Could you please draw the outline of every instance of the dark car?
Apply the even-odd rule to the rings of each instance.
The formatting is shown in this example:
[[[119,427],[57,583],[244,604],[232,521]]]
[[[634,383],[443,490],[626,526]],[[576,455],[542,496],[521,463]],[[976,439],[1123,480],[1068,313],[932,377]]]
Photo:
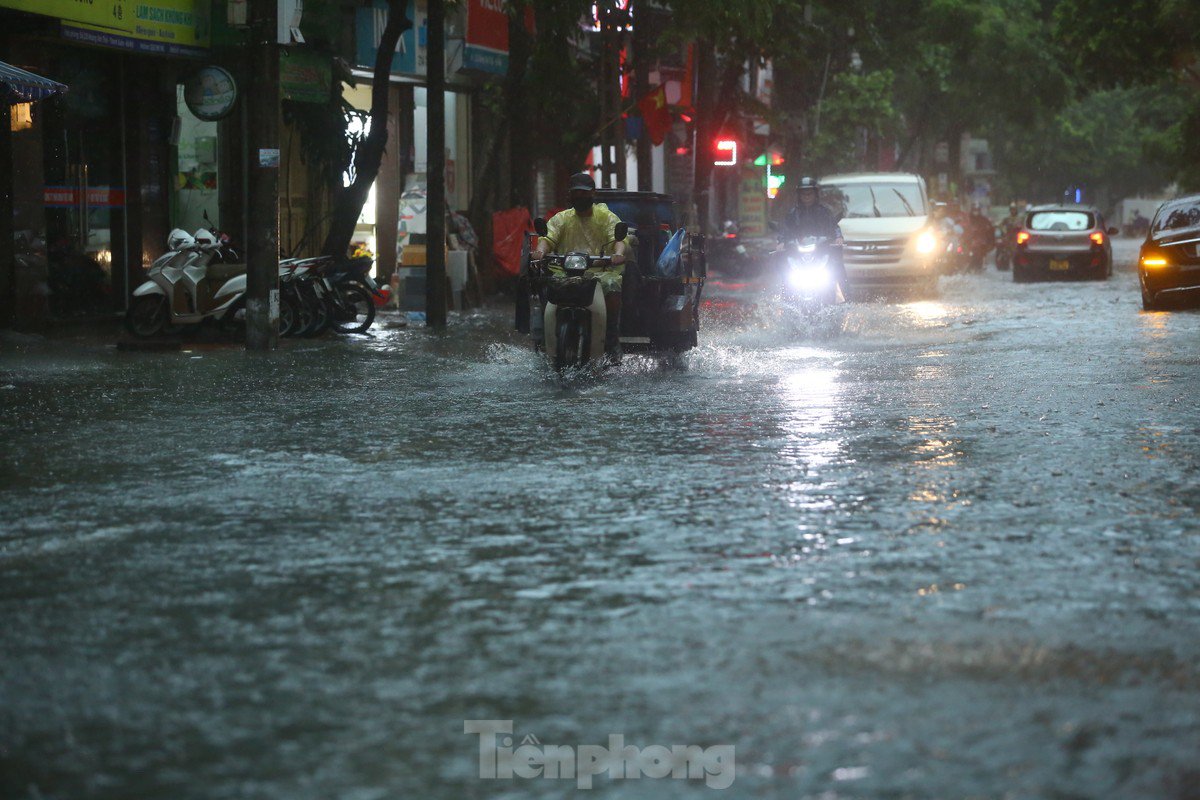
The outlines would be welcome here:
[[[1168,201],[1159,208],[1150,224],[1148,234],[1140,249],[1138,268],[1143,306],[1147,310],[1156,310],[1171,296],[1189,292],[1200,292],[1200,193]]]
[[[1112,274],[1112,252],[1109,237],[1117,232],[1115,228],[1107,228],[1102,214],[1094,207],[1075,205],[1047,205],[1033,208],[1026,213],[1023,226],[1016,230],[1012,269],[1014,282],[1024,282],[1036,279],[1079,279],[1106,280]]]

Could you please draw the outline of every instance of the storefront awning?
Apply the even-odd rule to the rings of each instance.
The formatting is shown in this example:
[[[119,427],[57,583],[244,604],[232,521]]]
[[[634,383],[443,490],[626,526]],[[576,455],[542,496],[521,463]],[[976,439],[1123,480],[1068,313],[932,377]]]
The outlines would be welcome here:
[[[62,84],[0,61],[0,84],[3,88],[3,93],[8,103],[25,103],[44,99],[56,93],[65,92],[68,87]]]

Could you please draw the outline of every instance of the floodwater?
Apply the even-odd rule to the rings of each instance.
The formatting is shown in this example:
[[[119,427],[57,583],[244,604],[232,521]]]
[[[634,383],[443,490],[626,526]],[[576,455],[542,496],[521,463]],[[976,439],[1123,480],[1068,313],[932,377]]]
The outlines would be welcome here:
[[[713,284],[700,347],[678,369],[635,357],[599,378],[560,386],[508,328],[504,309],[459,317],[441,338],[419,330],[376,330],[374,337],[294,343],[269,357],[201,346],[184,353],[128,354],[85,342],[5,339],[0,365],[0,793],[4,798],[288,798],[681,797],[713,792],[703,780],[599,777],[589,792],[570,779],[480,779],[480,736],[463,732],[465,720],[511,720],[514,740],[579,748],[621,733],[627,745],[733,745],[737,767],[725,796],[773,798],[1196,798],[1200,781],[1200,312],[1141,313],[1134,275],[1125,269],[1107,283],[1014,285],[998,272],[943,279],[940,296],[920,301],[855,303],[808,327],[753,310],[751,290]]]

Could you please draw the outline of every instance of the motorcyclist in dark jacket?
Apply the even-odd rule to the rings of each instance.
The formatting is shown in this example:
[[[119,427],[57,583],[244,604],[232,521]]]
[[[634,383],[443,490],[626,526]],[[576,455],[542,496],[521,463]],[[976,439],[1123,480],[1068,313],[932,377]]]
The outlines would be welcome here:
[[[820,185],[816,179],[809,177],[803,177],[798,184],[797,203],[791,210],[786,219],[785,235],[789,238],[799,239],[808,236],[817,236],[829,239],[831,245],[830,254],[840,285],[845,289],[847,285],[847,278],[842,257],[843,238],[838,223],[838,218],[832,210],[820,203]]]

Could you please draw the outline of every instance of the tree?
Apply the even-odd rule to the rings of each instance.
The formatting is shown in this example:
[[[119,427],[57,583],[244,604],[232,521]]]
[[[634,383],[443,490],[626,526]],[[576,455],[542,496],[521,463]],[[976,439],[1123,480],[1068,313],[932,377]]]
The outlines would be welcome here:
[[[330,227],[321,252],[336,257],[345,257],[356,225],[379,171],[387,141],[390,75],[394,52],[402,34],[412,28],[412,21],[407,18],[404,0],[388,0],[388,15],[373,66],[372,102],[369,131],[354,152],[354,179],[348,187],[341,187],[335,195]]]

